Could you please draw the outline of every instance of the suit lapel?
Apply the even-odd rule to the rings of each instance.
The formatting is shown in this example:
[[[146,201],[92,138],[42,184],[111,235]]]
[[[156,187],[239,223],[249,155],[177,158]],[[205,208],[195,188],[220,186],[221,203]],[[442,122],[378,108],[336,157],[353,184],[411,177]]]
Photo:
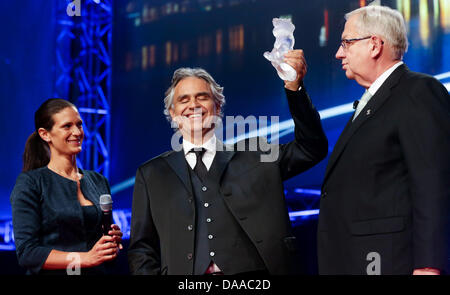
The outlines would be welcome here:
[[[182,149],[181,151],[168,154],[165,159],[174,172],[183,183],[188,192],[192,194],[192,186],[190,178],[188,169],[190,169],[187,162],[185,158],[184,152]],[[225,148],[228,147],[218,140],[217,143],[217,150],[212,164],[209,170],[208,178],[213,180],[217,179],[220,180],[223,173],[229,162],[235,153],[234,151],[229,151]]]
[[[189,193],[192,194],[192,187],[188,169],[190,169],[187,162],[185,158],[184,151],[182,150],[180,151],[171,153],[165,157],[165,159],[174,172],[182,182]]]
[[[352,122],[350,119],[340,136],[334,148],[329,160],[326,171],[323,183],[324,184],[337,162],[337,161],[343,152],[350,139],[355,133],[364,123],[372,118],[376,112],[380,109],[390,96],[391,90],[399,81],[401,77],[408,69],[406,65],[402,64],[390,75],[369,101],[359,114],[357,118]]]
[[[216,148],[217,146],[216,154],[214,158],[213,162],[209,170],[208,177],[208,179],[215,180],[219,180],[219,183],[221,178],[221,177],[227,166],[232,157],[234,156],[235,152],[234,150],[227,150],[227,146],[222,143],[221,141],[217,140]]]

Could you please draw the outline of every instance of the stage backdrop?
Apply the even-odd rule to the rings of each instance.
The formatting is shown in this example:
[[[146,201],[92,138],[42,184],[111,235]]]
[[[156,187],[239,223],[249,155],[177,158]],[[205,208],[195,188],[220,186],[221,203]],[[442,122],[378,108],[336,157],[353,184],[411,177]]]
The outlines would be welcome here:
[[[54,16],[53,1],[29,1],[25,4],[17,1],[0,1],[0,30],[1,34],[0,49],[0,128],[3,140],[0,147],[0,221],[11,218],[11,210],[9,202],[9,197],[17,176],[21,170],[23,149],[26,139],[34,130],[34,112],[44,100],[52,96],[54,79],[53,66],[56,60],[54,46],[56,41]],[[0,225],[0,234],[3,232]]]
[[[111,169],[110,180],[115,192],[114,198],[119,206],[131,206],[132,187],[126,185],[126,179],[131,184],[137,167],[144,162],[171,148],[170,141],[173,133],[163,114],[163,97],[175,69],[182,67],[201,67],[209,71],[219,84],[223,86],[227,102],[224,111],[225,115],[249,117],[269,116],[279,116],[280,123],[290,119],[282,82],[269,62],[263,57],[263,53],[272,49],[274,41],[272,33],[272,18],[282,16],[291,17],[295,27],[295,47],[304,49],[308,65],[305,85],[317,109],[322,111],[323,123],[328,138],[330,152],[350,115],[348,105],[361,96],[363,89],[356,82],[347,80],[339,62],[334,56],[339,46],[344,23],[344,13],[365,5],[365,1],[345,1],[323,0],[317,1],[259,0],[181,1],[157,1],[131,0],[116,2],[114,24],[114,65],[112,114]],[[436,75],[450,72],[450,1],[425,1],[413,0],[409,1],[382,1],[380,3],[400,10],[406,18],[409,34],[410,48],[405,57],[406,64],[413,70]],[[286,182],[286,187],[305,187],[320,188],[327,160],[326,159],[309,171]],[[280,143],[293,139],[292,129],[280,133]],[[331,108],[347,104],[347,111],[327,112]]]

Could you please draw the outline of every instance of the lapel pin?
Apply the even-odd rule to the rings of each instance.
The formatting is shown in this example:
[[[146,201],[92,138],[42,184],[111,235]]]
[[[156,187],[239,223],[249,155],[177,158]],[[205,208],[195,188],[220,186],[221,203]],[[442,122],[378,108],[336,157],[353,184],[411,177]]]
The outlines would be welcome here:
[[[366,115],[370,115],[371,114],[371,110],[369,108],[366,113]]]

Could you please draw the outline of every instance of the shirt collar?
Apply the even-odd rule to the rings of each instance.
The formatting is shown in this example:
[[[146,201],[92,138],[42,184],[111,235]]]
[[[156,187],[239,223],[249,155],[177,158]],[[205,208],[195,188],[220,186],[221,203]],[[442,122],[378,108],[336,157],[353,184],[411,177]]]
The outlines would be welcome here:
[[[215,134],[213,134],[213,136],[208,140],[201,145],[199,146],[195,145],[187,140],[186,141],[183,137],[183,144],[182,142],[184,153],[186,156],[193,148],[197,148],[197,149],[201,148],[205,148],[208,153],[208,151],[213,152],[217,151],[216,150],[216,144],[217,140]]]
[[[395,64],[376,79],[368,89],[368,91],[371,95],[371,96],[375,95],[376,91],[380,88],[385,81],[392,73],[396,68],[403,64],[403,61],[399,61],[399,62]]]

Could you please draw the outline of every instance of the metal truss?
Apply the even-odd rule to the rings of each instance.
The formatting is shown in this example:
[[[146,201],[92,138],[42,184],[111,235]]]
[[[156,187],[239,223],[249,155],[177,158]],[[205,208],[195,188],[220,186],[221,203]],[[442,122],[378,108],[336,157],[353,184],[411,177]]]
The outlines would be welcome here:
[[[76,105],[84,122],[85,136],[84,140],[83,151],[79,156],[78,163],[81,168],[98,171],[108,178],[109,174],[110,152],[110,115],[112,64],[112,0],[54,0],[55,6],[56,33],[55,78],[54,96],[67,99]]]
[[[111,63],[112,53],[112,0],[54,0],[55,10],[55,26],[56,30],[54,80],[53,96],[70,100],[77,106],[84,123],[85,136],[83,150],[78,160],[78,165],[83,168],[97,171],[108,177],[109,173],[110,121],[110,113],[111,93],[110,89],[112,73]],[[11,220],[0,220],[0,250],[14,250],[14,239]],[[120,212],[116,212],[114,217],[126,225],[130,217]],[[69,16],[77,9],[81,15]],[[73,7],[70,12],[68,7]]]

